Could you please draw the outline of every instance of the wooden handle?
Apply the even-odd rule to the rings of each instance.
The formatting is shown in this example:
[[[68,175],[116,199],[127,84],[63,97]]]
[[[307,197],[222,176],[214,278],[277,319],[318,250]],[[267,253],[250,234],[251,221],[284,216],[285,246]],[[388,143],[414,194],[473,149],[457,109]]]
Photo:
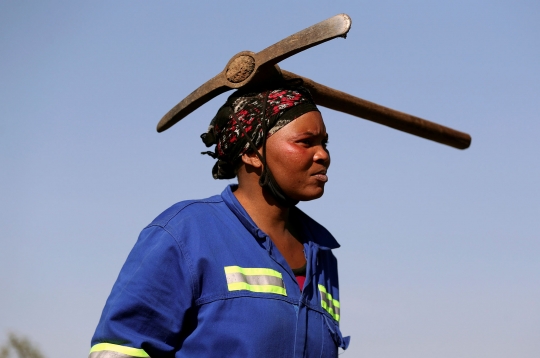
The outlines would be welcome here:
[[[471,143],[471,137],[469,134],[452,129],[433,122],[379,105],[331,88],[318,83],[309,79],[281,69],[284,79],[301,78],[304,82],[304,86],[309,89],[316,104],[328,108],[366,119],[401,131],[411,134],[459,149],[465,149],[469,147]]]

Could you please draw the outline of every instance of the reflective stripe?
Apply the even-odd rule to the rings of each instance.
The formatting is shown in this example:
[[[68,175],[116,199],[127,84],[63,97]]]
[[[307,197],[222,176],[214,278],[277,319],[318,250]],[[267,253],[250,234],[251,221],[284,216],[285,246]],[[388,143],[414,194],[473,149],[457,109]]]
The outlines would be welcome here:
[[[281,287],[283,284],[283,280],[278,277],[266,275],[245,275],[241,273],[227,273],[226,276],[228,284],[232,283],[245,282],[251,285],[270,285],[277,286]]]
[[[141,357],[145,358],[150,356],[142,349],[134,348],[118,345],[107,343],[100,343],[95,345],[91,348],[89,358],[122,358]]]
[[[327,294],[326,288],[322,285],[319,284],[318,287],[320,291],[321,299],[321,304],[324,309],[337,321],[341,320],[340,319],[340,304],[338,300],[333,299],[332,295],[328,293]]]
[[[282,274],[275,270],[264,268],[244,268],[237,266],[228,266],[224,268],[229,291],[248,290],[248,291],[264,293],[272,293],[287,296],[286,291],[282,277]]]
[[[90,358],[131,358],[134,356],[124,354],[122,353],[111,351],[99,351],[97,352],[93,352],[87,357]]]

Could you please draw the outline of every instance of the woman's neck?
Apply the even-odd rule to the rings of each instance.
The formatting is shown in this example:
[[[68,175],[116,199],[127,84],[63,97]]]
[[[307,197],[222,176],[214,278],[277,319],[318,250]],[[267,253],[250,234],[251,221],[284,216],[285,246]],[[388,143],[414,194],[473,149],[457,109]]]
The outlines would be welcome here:
[[[239,185],[237,189],[233,193],[237,199],[258,227],[269,235],[270,232],[283,231],[288,227],[290,208],[281,206],[279,206],[269,193],[257,184],[257,186],[253,186]]]
[[[288,207],[279,206],[273,198],[261,187],[257,184],[257,186],[241,185],[234,191],[234,195],[257,226],[267,234],[283,256],[291,268],[297,268],[302,267],[305,263],[305,257],[303,251],[303,245],[294,224],[290,219],[290,213],[291,209]]]

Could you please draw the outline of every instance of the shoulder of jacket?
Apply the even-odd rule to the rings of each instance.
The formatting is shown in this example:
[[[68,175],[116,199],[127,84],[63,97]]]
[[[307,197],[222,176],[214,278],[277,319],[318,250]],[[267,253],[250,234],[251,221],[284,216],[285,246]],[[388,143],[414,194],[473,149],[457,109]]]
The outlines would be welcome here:
[[[222,204],[223,200],[219,194],[211,197],[203,199],[182,201],[175,204],[168,208],[155,218],[147,227],[153,226],[166,227],[170,222],[181,218],[186,219],[190,217],[199,217],[208,212],[211,206]]]

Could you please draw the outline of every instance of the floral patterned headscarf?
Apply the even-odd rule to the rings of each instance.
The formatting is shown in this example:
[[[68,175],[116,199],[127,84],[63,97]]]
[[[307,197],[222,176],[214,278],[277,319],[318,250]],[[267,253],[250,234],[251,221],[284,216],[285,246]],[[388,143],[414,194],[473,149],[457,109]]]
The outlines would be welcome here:
[[[260,148],[268,138],[284,126],[305,113],[318,110],[308,90],[297,83],[282,83],[276,88],[257,90],[240,90],[231,95],[226,102],[220,109],[209,125],[208,131],[201,136],[207,147],[216,145],[214,152],[203,152],[218,160],[211,171],[215,179],[230,179],[235,177],[234,170],[239,159],[246,152]]]

